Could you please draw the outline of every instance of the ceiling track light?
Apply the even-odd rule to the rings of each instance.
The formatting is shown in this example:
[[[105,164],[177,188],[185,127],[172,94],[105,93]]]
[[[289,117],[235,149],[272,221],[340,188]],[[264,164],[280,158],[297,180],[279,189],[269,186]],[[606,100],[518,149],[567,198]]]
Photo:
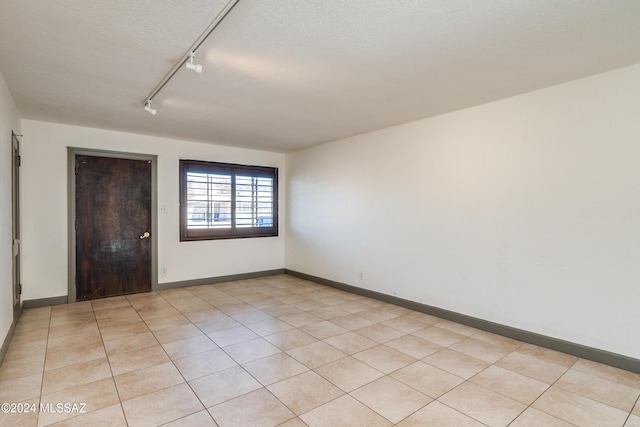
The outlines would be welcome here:
[[[152,100],[150,99],[148,99],[145,103],[144,109],[152,115],[154,115],[155,116],[157,112],[157,109],[151,107]]]
[[[195,51],[194,53],[193,51],[189,53],[189,58],[185,65],[187,69],[191,70],[199,74],[202,73],[203,68],[201,64],[195,64],[194,61],[195,55]]]
[[[165,76],[157,85],[145,99],[144,104],[144,109],[151,114],[155,115],[157,110],[151,107],[151,102],[155,97],[164,87],[184,64],[187,69],[192,70],[197,73],[202,73],[202,65],[194,63],[195,53],[236,5],[240,0],[230,0],[225,7],[214,19],[209,26],[190,48],[182,58]]]

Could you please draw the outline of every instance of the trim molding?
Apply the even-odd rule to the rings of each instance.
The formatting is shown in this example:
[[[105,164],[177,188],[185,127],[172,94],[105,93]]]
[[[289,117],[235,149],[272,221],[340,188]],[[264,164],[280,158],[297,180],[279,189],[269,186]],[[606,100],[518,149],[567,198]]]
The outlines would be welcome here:
[[[1,365],[3,361],[10,344],[15,331],[16,323],[17,325],[17,321],[14,317],[14,319],[11,324],[3,343],[1,347],[0,348],[0,365]]]
[[[154,290],[164,290],[187,287],[204,285],[216,283],[249,279],[276,275],[285,274],[285,269],[277,269],[273,270],[270,270],[238,274],[197,279],[175,282],[162,283],[158,284]]]
[[[68,296],[64,295],[66,296],[61,296],[30,300],[25,300],[23,303],[23,309],[27,309],[34,308],[49,306],[59,305],[68,303]]]
[[[528,331],[511,327],[455,312],[378,292],[287,269],[285,269],[285,273],[296,277],[356,294],[368,297],[431,315],[517,340],[554,350],[636,373],[640,373],[640,360],[626,356],[543,335]]]

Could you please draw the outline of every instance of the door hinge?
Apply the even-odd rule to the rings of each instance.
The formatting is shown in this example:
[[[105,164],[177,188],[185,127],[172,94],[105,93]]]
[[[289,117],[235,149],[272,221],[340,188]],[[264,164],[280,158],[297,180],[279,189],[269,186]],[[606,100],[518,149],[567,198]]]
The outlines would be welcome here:
[[[17,167],[20,167],[21,165],[21,155],[16,155],[15,158],[15,163]]]
[[[19,295],[23,294],[22,293],[22,284],[19,284],[18,287]]]

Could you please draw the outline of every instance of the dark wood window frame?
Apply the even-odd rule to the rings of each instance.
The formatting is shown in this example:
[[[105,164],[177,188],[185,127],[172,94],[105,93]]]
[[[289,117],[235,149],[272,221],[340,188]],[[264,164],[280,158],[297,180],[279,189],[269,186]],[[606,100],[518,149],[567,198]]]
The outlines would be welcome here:
[[[273,167],[255,166],[195,160],[180,160],[180,241],[192,241],[260,237],[272,237],[278,235],[278,169]],[[216,202],[210,192],[196,200],[204,206],[202,213],[194,213],[196,198],[189,189],[189,175],[192,179],[198,175],[207,178],[207,189],[211,186],[212,179],[220,179],[212,185],[218,185],[218,194],[228,194],[228,200],[217,202],[223,205],[223,219],[219,212],[214,214],[212,207]],[[249,179],[265,191],[251,191],[256,198],[260,197],[264,200],[258,204],[256,200],[245,203],[252,212],[247,214],[238,211],[239,203],[238,198],[247,197],[247,190],[241,190],[248,186],[241,181]],[[259,206],[265,207],[264,196],[270,194],[263,184],[271,179],[271,215],[261,216],[257,213]],[[205,185],[201,180],[200,185]]]

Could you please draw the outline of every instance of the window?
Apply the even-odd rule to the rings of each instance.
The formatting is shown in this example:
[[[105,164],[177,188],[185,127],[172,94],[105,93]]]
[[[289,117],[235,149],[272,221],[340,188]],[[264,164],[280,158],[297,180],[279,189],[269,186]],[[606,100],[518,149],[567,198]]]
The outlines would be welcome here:
[[[277,168],[220,163],[190,160],[180,160],[180,241],[274,236],[278,236],[277,205]]]

